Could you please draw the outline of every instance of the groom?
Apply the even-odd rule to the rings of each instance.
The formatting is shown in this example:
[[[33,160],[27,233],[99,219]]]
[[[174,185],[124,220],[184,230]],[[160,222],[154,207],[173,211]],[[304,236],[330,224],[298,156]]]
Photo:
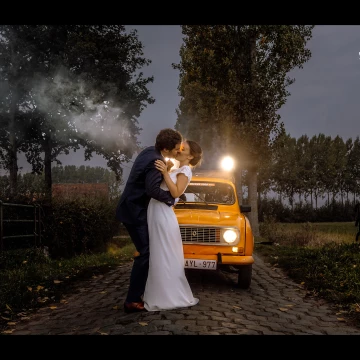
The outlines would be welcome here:
[[[160,185],[163,179],[161,172],[156,169],[154,163],[156,159],[162,159],[165,163],[165,158],[175,158],[180,151],[182,136],[179,132],[169,128],[160,131],[156,138],[155,146],[148,147],[141,151],[137,157],[133,165],[123,192],[120,198],[116,211],[116,217],[126,228],[132,240],[139,255],[135,257],[130,277],[130,283],[127,296],[124,305],[124,311],[128,313],[141,311],[145,310],[142,298],[147,280],[149,264],[149,237],[147,219],[147,208],[151,197],[173,207],[175,199],[171,196],[170,192],[160,189]]]

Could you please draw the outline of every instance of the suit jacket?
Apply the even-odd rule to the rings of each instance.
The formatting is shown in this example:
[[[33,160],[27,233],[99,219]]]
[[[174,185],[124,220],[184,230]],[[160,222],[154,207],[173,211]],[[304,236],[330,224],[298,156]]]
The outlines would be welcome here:
[[[118,203],[116,211],[116,218],[123,223],[135,224],[136,225],[147,224],[147,209],[150,199],[153,198],[170,206],[174,205],[175,199],[171,196],[170,192],[160,189],[160,185],[163,179],[161,172],[155,168],[154,161],[157,159],[164,160],[163,156],[155,148],[155,146],[150,146],[141,151],[135,160],[123,192]]]

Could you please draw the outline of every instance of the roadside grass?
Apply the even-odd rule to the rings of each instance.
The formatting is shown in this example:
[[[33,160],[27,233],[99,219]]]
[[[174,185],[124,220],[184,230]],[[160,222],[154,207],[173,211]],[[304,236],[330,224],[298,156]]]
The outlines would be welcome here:
[[[337,222],[331,223],[327,222],[325,223],[302,223],[284,224],[286,223],[279,224],[282,229],[286,232],[290,232],[292,231],[296,233],[305,231],[305,234],[312,233],[316,236],[316,240],[321,244],[323,243],[332,241],[344,243],[350,243],[354,242],[357,230],[357,227],[354,226],[354,222]]]
[[[360,328],[360,243],[355,241],[356,228],[353,223],[326,223],[278,224],[272,222],[261,224],[260,229],[261,237],[255,239],[255,253],[260,255],[265,260],[273,266],[277,266],[285,271],[289,277],[306,288],[312,296],[318,296],[332,303],[338,310],[339,318],[346,315]]]
[[[130,238],[113,238],[105,253],[97,254],[82,255],[70,259],[52,260],[47,257],[42,250],[36,249],[5,251],[0,254],[0,332],[5,333],[11,332],[11,326],[21,319],[26,319],[29,314],[40,307],[51,306],[60,301],[63,295],[71,290],[77,281],[90,278],[99,274],[103,274],[116,267],[132,260],[135,252],[135,248]]]

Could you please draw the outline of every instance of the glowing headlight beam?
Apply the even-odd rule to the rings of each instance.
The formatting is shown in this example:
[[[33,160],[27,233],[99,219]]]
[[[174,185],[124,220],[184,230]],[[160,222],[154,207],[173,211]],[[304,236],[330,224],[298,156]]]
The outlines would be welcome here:
[[[221,162],[221,166],[223,170],[228,171],[232,170],[234,167],[234,160],[229,156],[227,156],[223,158]]]

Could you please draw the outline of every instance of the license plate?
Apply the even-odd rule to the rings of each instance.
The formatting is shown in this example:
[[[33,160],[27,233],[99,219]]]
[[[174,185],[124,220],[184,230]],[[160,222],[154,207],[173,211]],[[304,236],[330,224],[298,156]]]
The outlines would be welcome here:
[[[216,270],[217,266],[217,262],[216,260],[212,260],[192,259],[185,259],[184,266],[186,268],[197,269]]]

